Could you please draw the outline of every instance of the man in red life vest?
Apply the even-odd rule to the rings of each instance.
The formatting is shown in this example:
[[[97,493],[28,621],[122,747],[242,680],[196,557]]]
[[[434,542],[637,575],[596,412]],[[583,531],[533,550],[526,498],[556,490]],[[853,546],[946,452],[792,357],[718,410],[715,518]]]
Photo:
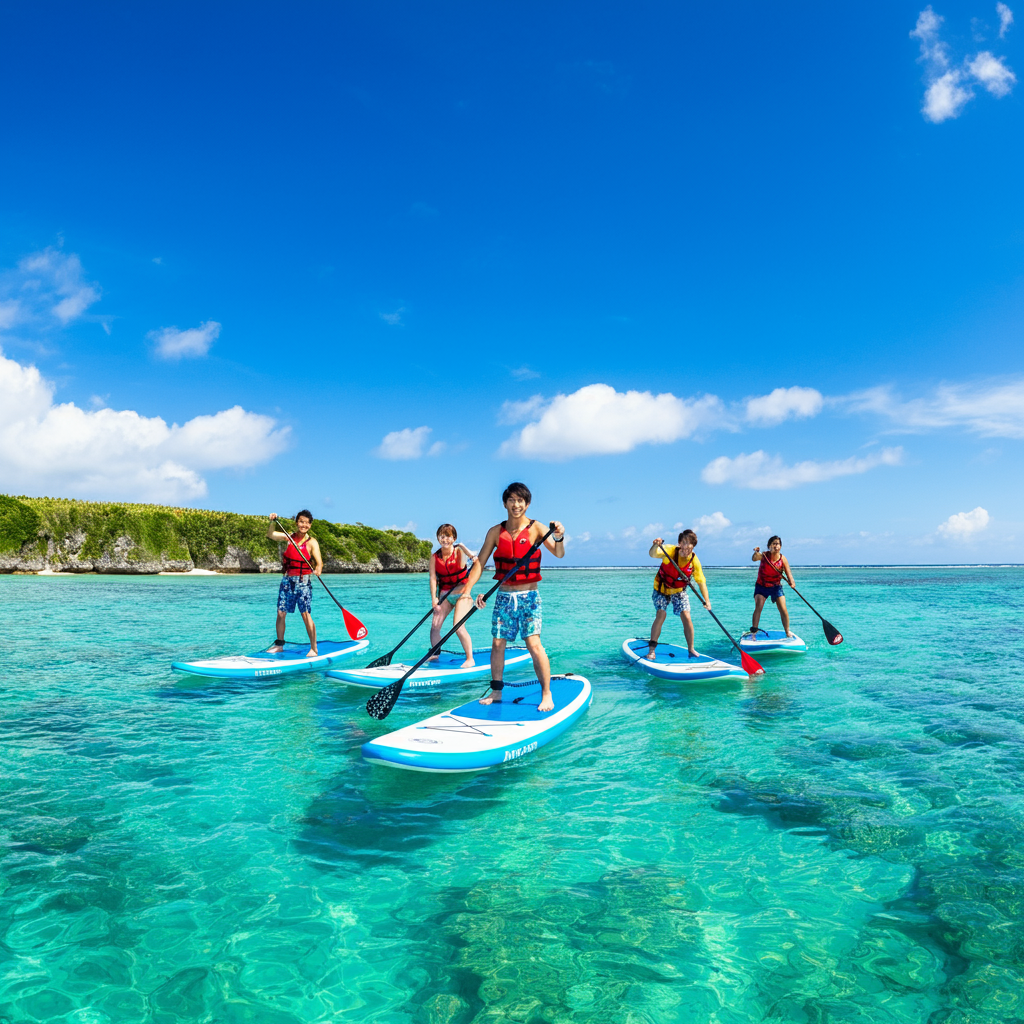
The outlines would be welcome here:
[[[767,598],[777,604],[783,628],[788,638],[793,635],[789,627],[789,618],[782,586],[783,575],[791,587],[795,585],[788,561],[781,553],[782,542],[780,536],[774,535],[767,542],[768,551],[763,553],[759,547],[755,547],[751,560],[760,563],[754,590],[755,602],[750,633],[754,634],[758,632],[761,613]]]
[[[678,534],[678,545],[663,545],[662,538],[655,538],[649,551],[649,556],[661,558],[662,564],[654,580],[652,599],[656,610],[656,615],[651,628],[649,650],[646,656],[649,660],[656,661],[656,646],[671,602],[673,612],[680,616],[684,629],[689,657],[698,657],[694,647],[694,629],[690,614],[690,605],[687,589],[687,581],[691,580],[698,585],[708,609],[712,607],[700,561],[694,553],[698,538],[694,531],[687,529]]]
[[[457,531],[454,525],[444,522],[435,533],[440,547],[432,556],[429,567],[430,590],[434,613],[430,633],[431,646],[438,642],[442,626],[449,612],[454,608],[456,621],[465,616],[471,607],[472,599],[464,585],[469,575],[469,564],[475,556],[466,546],[457,541]],[[462,625],[456,633],[463,646],[466,657],[462,667],[471,667],[475,665],[471,640],[466,627]],[[438,656],[434,655],[430,660],[437,660]]]
[[[304,509],[295,515],[296,531],[293,535],[273,528],[277,513],[270,513],[271,524],[267,533],[268,539],[284,543],[285,547],[282,554],[282,578],[279,588],[276,627],[276,641],[269,649],[270,654],[283,651],[286,615],[298,609],[306,627],[310,643],[309,656],[317,656],[316,628],[311,613],[312,590],[310,565],[317,576],[322,575],[323,561],[317,540],[309,536],[313,518],[310,512]]]
[[[491,692],[480,701],[487,704],[502,700],[504,662],[506,643],[521,634],[532,657],[534,669],[542,687],[542,698],[538,708],[541,712],[554,709],[550,688],[550,663],[541,642],[542,608],[537,586],[541,578],[540,569],[541,551],[538,547],[531,556],[497,592],[492,615]],[[513,566],[549,529],[541,523],[526,516],[533,495],[525,484],[515,481],[504,490],[502,500],[508,515],[507,520],[490,528],[464,587],[468,593],[480,577],[484,565],[493,552],[496,580],[503,579]],[[564,558],[564,526],[555,520],[555,532],[543,544],[555,557]],[[483,595],[476,598],[477,608],[485,608]]]

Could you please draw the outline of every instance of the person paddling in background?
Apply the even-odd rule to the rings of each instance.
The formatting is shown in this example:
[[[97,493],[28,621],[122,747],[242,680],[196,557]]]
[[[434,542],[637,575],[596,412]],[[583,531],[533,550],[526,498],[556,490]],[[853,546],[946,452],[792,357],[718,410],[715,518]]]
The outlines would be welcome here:
[[[434,612],[430,633],[431,647],[439,641],[443,623],[454,607],[456,622],[470,611],[472,600],[469,591],[464,585],[469,575],[469,564],[474,558],[473,552],[457,541],[457,531],[453,525],[446,523],[439,526],[436,535],[439,545],[430,562],[429,575],[430,589]],[[457,635],[462,644],[466,657],[463,667],[475,666],[471,639],[465,626],[458,628]],[[437,660],[438,655],[434,655],[430,660]]]
[[[282,570],[283,574],[278,593],[276,629],[276,642],[269,648],[268,653],[277,653],[283,650],[286,621],[286,614],[299,610],[309,637],[310,647],[307,657],[317,656],[316,628],[311,614],[312,586],[311,565],[313,573],[320,576],[324,567],[318,541],[308,535],[314,518],[309,510],[304,509],[295,515],[296,532],[291,534],[275,529],[274,524],[278,517],[276,513],[270,513],[271,524],[266,534],[269,539],[286,544],[282,554]]]
[[[687,581],[691,580],[699,586],[707,608],[711,609],[711,602],[701,564],[694,552],[698,540],[694,531],[687,529],[678,534],[678,545],[664,545],[662,538],[655,538],[649,551],[649,556],[662,558],[662,562],[654,581],[652,598],[656,613],[650,632],[649,652],[645,657],[652,661],[656,660],[656,646],[671,602],[673,613],[679,615],[683,625],[689,657],[699,657],[694,648],[694,629],[690,614],[690,604],[687,592]]]
[[[540,573],[541,553],[539,547],[496,593],[492,615],[491,690],[479,703],[500,702],[502,698],[505,651],[507,643],[521,634],[532,659],[535,673],[543,689],[538,711],[551,711],[554,707],[550,686],[550,664],[540,637],[542,625],[542,603],[537,587],[542,578]],[[543,524],[526,516],[532,497],[530,489],[520,481],[509,484],[501,496],[508,518],[489,529],[477,559],[471,569],[465,588],[467,594],[479,578],[489,557],[494,553],[495,579],[500,581],[548,530]],[[555,520],[553,534],[543,544],[555,557],[564,558],[564,526]],[[483,609],[487,603],[480,594],[476,600],[477,607]]]
[[[752,556],[752,561],[760,563],[754,590],[754,599],[755,603],[750,632],[755,635],[758,631],[761,613],[767,599],[771,599],[778,607],[783,628],[788,638],[794,635],[790,630],[789,618],[782,586],[783,575],[791,586],[795,586],[788,560],[781,554],[782,542],[780,536],[774,535],[768,539],[767,552],[761,552],[760,547],[755,547]]]

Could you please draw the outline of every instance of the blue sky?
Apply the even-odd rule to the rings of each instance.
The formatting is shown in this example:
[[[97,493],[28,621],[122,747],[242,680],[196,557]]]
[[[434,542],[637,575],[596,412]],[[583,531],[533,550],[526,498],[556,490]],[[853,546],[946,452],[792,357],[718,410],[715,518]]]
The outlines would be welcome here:
[[[705,562],[735,563],[777,531],[794,563],[1024,561],[1024,353],[1021,50],[1012,4],[782,5],[579,4],[9,5],[0,16],[5,41],[0,184],[0,491],[184,503],[249,512],[312,510],[328,519],[414,527],[422,537],[448,519],[473,543],[500,517],[500,489],[517,477],[533,487],[535,515],[566,521],[573,564],[637,564],[653,533],[696,525]]]

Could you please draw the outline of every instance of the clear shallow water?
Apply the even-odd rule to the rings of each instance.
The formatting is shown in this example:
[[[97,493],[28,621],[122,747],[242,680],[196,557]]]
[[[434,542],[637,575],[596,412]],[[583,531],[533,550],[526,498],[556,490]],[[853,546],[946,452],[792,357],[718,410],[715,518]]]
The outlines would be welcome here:
[[[169,661],[259,647],[272,637],[276,577],[0,578],[0,596],[13,618],[0,696],[0,1022],[177,1022],[532,1022],[947,1021],[972,1024],[1024,1019],[1024,698],[1022,692],[1024,569],[802,569],[797,584],[847,639],[831,650],[807,607],[791,600],[794,628],[811,645],[808,655],[765,661],[769,677],[751,684],[675,684],[647,676],[620,660],[619,643],[650,625],[650,570],[562,571],[545,580],[545,641],[556,669],[585,673],[596,687],[594,705],[575,729],[531,758],[487,774],[439,777],[369,766],[358,755],[364,739],[462,701],[474,688],[404,698],[386,723],[373,723],[362,710],[366,695],[315,675],[243,684],[172,675]],[[389,649],[425,609],[423,577],[329,578],[371,631],[370,658]],[[738,633],[749,620],[753,574],[719,570],[709,575],[716,613]],[[708,615],[695,608],[698,649],[724,658],[729,649]],[[339,615],[323,594],[313,604],[322,637],[340,637]],[[470,621],[475,642],[486,640],[489,615]],[[681,637],[678,621],[666,625],[665,640]]]

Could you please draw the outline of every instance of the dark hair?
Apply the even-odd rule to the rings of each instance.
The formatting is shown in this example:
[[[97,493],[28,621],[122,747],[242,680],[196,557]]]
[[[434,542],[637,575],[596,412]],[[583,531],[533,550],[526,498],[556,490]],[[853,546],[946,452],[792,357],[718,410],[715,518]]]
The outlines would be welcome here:
[[[435,536],[439,538],[442,532],[451,534],[454,539],[457,540],[457,530],[451,523],[443,523],[436,529]]]
[[[513,482],[506,487],[502,495],[502,504],[505,505],[511,496],[517,496],[522,498],[529,505],[532,501],[532,494],[529,488],[523,482]]]
[[[781,548],[782,542],[781,538],[777,535],[772,535],[769,539],[766,546],[769,549],[774,541],[778,540]]]
[[[308,519],[312,525],[313,519],[312,513],[307,509],[303,509],[296,513],[294,518],[297,526],[297,522],[300,517],[304,517]]]
[[[679,533],[677,543],[682,543],[684,539],[689,541],[694,547],[697,545],[697,534],[691,529],[686,529]]]

